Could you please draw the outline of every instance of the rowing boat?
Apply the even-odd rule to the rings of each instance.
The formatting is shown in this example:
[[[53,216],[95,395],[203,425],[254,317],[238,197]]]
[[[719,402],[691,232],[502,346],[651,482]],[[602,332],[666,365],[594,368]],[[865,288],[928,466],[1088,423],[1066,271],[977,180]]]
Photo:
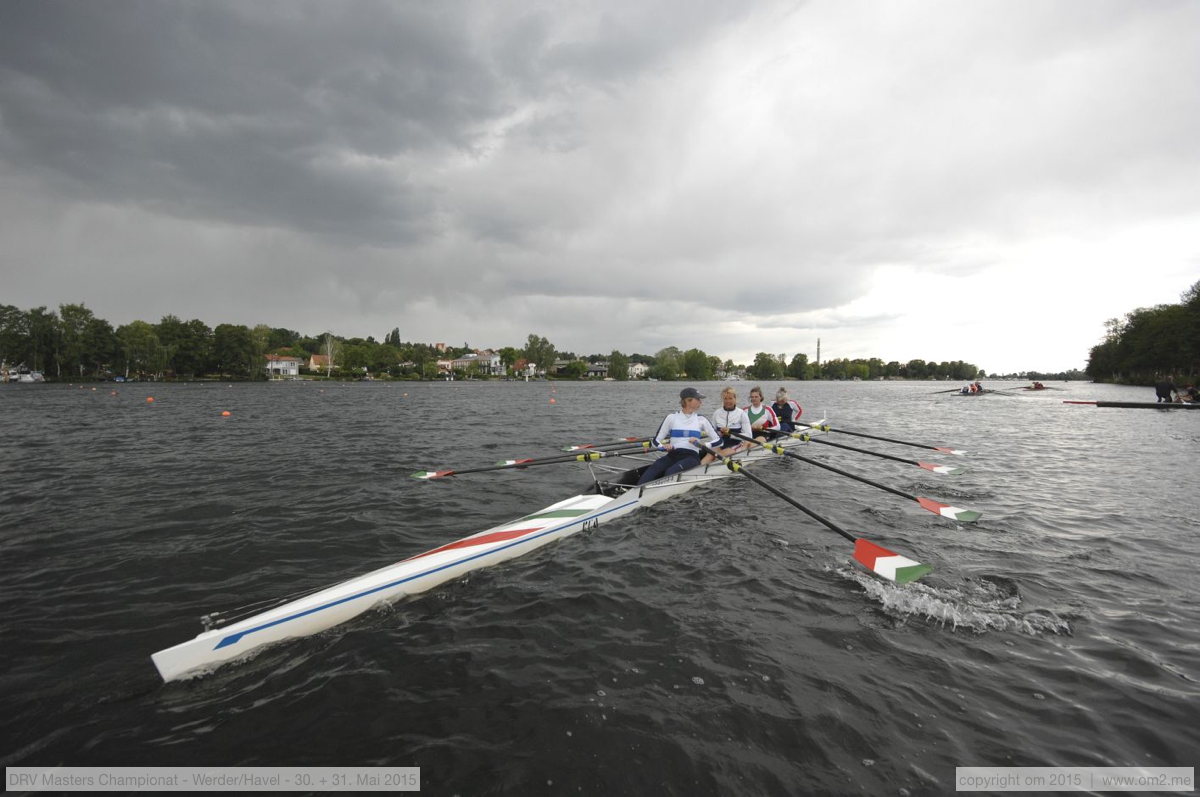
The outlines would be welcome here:
[[[640,507],[648,506],[732,475],[735,471],[720,462],[698,467],[639,486],[636,480],[648,464],[619,473],[614,479],[606,481],[595,476],[590,490],[515,520],[485,530],[219,628],[207,629],[193,639],[152,654],[152,660],[164,682],[203,674],[233,660],[244,658],[265,646],[285,640],[312,635],[348,621],[378,605],[422,593],[473,571],[519,557],[557,540],[630,514]],[[885,566],[893,571],[916,563],[863,540],[862,554],[856,545],[856,557],[877,572],[886,572],[882,560],[889,556],[896,560]],[[739,465],[777,458],[771,452],[757,448],[735,455]],[[790,438],[779,443],[786,448],[805,443],[804,438]]]
[[[1166,409],[1200,409],[1200,403],[1174,402],[1161,402],[1157,403],[1147,402],[1092,401],[1064,401],[1063,404],[1090,405],[1102,408],[1143,408]]]

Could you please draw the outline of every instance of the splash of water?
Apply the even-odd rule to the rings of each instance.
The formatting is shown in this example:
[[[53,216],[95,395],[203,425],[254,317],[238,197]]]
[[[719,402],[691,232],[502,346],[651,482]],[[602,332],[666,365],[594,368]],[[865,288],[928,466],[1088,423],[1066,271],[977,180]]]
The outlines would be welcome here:
[[[961,586],[933,586],[919,581],[900,586],[885,582],[856,570],[842,569],[839,574],[852,579],[862,586],[868,597],[879,602],[887,614],[898,619],[922,618],[958,630],[969,630],[980,634],[990,632],[1012,632],[1035,636],[1043,634],[1071,635],[1073,630],[1069,622],[1048,609],[1021,610],[1021,595],[1014,582],[1002,579],[985,577],[975,580],[965,580]]]

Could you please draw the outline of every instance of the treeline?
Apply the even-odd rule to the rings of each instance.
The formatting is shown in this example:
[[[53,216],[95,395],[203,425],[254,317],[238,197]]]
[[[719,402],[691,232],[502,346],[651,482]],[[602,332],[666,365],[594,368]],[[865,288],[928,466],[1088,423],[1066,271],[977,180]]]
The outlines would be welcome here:
[[[1137,309],[1125,315],[1124,319],[1111,319],[1105,323],[1107,329],[1104,341],[1091,349],[1086,372],[1094,381],[1144,385],[1150,385],[1165,377],[1172,377],[1181,383],[1195,382],[1200,373],[1200,280],[1181,295],[1181,303]]]
[[[328,332],[312,337],[286,328],[221,324],[214,328],[197,319],[186,321],[169,314],[155,324],[139,320],[115,328],[82,304],[62,304],[57,312],[41,307],[26,311],[0,304],[0,361],[11,366],[22,364],[53,379],[130,378],[179,378],[266,379],[266,355],[296,356],[307,366],[313,355],[325,355],[320,374],[344,378],[370,373],[401,378],[439,378],[439,364],[475,351],[469,346],[439,348],[427,343],[402,341],[396,328],[379,341],[372,338],[344,338]],[[762,380],[933,379],[968,380],[986,375],[974,365],[966,362],[884,361],[877,359],[836,359],[817,364],[804,355],[758,353],[750,366],[712,356],[697,348],[668,347],[652,355],[615,351],[581,356],[558,350],[547,338],[530,333],[524,346],[494,349],[507,375],[530,365],[539,373],[569,378],[585,378],[597,363],[607,366],[606,376],[620,380],[642,376],[663,380],[689,379],[697,382],[738,376]],[[485,376],[476,365],[470,365],[461,376]]]

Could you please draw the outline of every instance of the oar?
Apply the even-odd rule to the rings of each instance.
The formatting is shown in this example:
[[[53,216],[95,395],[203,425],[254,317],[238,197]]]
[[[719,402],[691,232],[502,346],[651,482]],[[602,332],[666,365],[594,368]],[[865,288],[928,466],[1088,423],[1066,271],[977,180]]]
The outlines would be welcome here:
[[[565,455],[536,459],[510,461],[492,466],[458,470],[422,471],[411,474],[413,478],[427,480],[444,478],[449,476],[517,468],[523,468],[541,465],[566,464],[573,462],[586,462],[598,460],[604,457],[613,456],[622,456],[642,451],[641,447],[626,450],[608,451],[594,451],[576,455]]]
[[[874,451],[837,443],[804,433],[793,432],[788,433],[790,437],[856,452],[862,453],[889,460],[917,466],[935,473],[946,475],[956,475],[962,473],[964,468],[948,466],[908,459]]]
[[[640,438],[628,437],[607,443],[574,445],[562,448],[563,451],[570,452],[595,449],[596,450],[609,448],[626,446],[632,443],[640,443],[647,444],[652,442],[652,438]]]
[[[617,453],[624,455],[632,453],[649,451],[655,448],[650,440],[638,442],[637,446],[633,446],[627,442],[620,443],[619,445],[624,446],[620,451],[606,450],[600,453],[610,454]],[[538,460],[526,458],[524,459],[513,459],[496,462],[496,465],[522,465],[535,462]],[[564,461],[574,461],[574,456],[556,455],[546,459],[558,459],[562,456]],[[564,449],[567,450],[579,450],[586,449],[586,446],[582,446],[577,449]]]
[[[899,584],[909,583],[932,571],[932,567],[915,561],[870,541],[857,537],[809,509],[790,496],[743,468],[741,463],[701,445],[701,449],[720,460],[732,471],[743,475],[846,539],[854,543],[854,559],[868,569],[881,577]]]
[[[804,457],[780,446],[740,435],[734,435],[741,439],[755,443],[777,454],[783,455],[830,471],[918,503],[921,507],[935,514],[962,522],[973,522],[982,514],[976,511],[963,509],[929,499],[912,495],[821,462]]]
[[[860,437],[916,447],[959,456],[964,455],[968,452],[945,447],[940,447],[872,435],[833,428],[828,425],[812,425],[799,422],[795,422],[799,425],[819,431],[830,432],[830,431]]]

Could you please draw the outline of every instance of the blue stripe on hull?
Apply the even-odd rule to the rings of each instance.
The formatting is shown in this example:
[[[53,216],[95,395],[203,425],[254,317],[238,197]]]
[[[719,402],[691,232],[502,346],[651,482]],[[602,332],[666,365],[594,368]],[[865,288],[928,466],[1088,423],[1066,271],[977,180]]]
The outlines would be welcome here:
[[[515,547],[603,516],[629,505],[624,503],[622,506],[614,507],[579,518],[567,524],[550,528],[531,536],[521,538],[503,546],[433,568],[329,603],[252,628],[223,637],[213,649],[216,650],[236,644],[248,635],[260,631],[334,607],[456,566]]]

